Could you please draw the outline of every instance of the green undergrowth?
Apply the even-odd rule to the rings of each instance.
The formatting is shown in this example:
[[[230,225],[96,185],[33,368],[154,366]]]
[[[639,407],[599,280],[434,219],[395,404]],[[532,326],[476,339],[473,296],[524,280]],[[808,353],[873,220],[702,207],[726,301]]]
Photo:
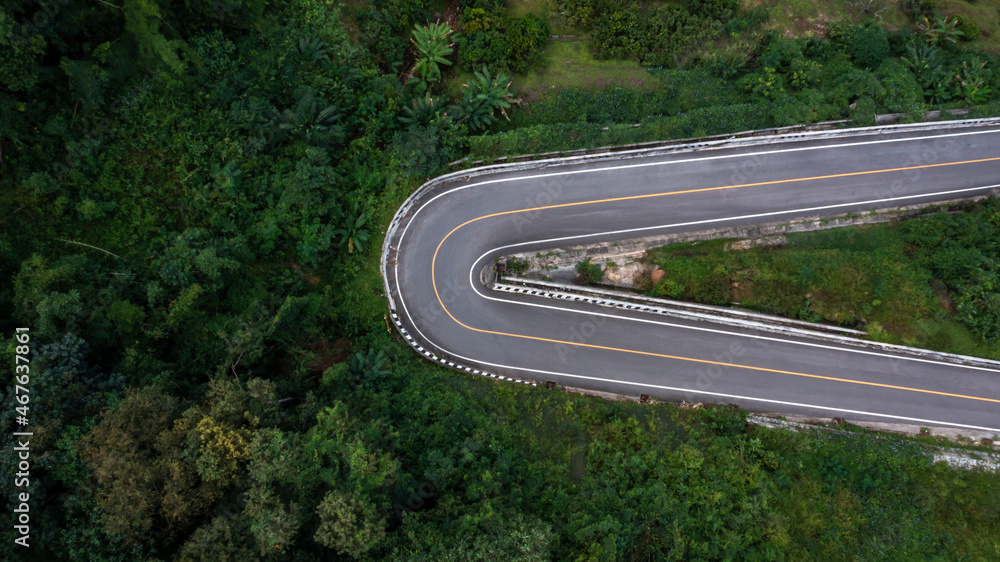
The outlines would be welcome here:
[[[995,473],[977,470],[953,470],[943,463],[933,463],[929,450],[922,445],[898,438],[855,433],[832,433],[813,431],[798,433],[754,427],[752,434],[767,450],[782,460],[774,475],[778,490],[772,497],[771,507],[786,521],[787,548],[783,550],[791,560],[856,560],[861,559],[908,560],[955,559],[984,560],[1000,556],[1000,545],[994,537],[998,518],[996,509],[1000,504],[1000,481]]]
[[[646,87],[653,81],[646,69],[635,61],[623,60],[601,60],[594,57],[589,48],[588,42],[583,39],[555,39],[547,45],[539,62],[524,74],[515,77],[514,83],[523,98],[531,100],[539,99],[546,93],[553,90],[576,87],[591,88],[601,88],[613,85],[640,89]]]
[[[496,156],[571,150],[702,136],[770,127],[774,124],[767,112],[767,107],[762,104],[741,104],[733,106],[699,109],[677,117],[662,117],[646,120],[638,128],[628,124],[564,123],[526,127],[504,133],[470,138],[469,160],[488,159]]]
[[[956,470],[933,462],[929,448],[906,439],[865,433],[796,432],[745,425],[746,413],[732,406],[711,406],[694,410],[665,404],[643,405],[512,385],[459,375],[432,365],[408,360],[404,375],[385,382],[385,391],[363,390],[347,404],[363,418],[405,411],[410,435],[394,449],[409,474],[434,473],[449,465],[435,495],[398,529],[403,549],[451,534],[428,524],[450,512],[468,514],[456,530],[481,532],[483,545],[518,547],[527,560],[547,546],[549,559],[619,560],[623,559],[896,560],[931,559],[990,559],[998,547],[989,530],[1000,523],[1000,478],[993,472]],[[490,520],[497,516],[530,523],[535,532],[514,535],[502,543],[490,533]]]
[[[670,245],[649,251],[647,259],[665,272],[663,279],[649,289],[651,296],[683,299],[718,305],[734,303],[746,308],[809,321],[830,323],[867,330],[871,339],[1000,360],[1000,326],[997,322],[997,274],[1000,269],[1000,203],[994,199],[954,214],[941,213],[896,223],[789,234],[784,245],[727,252],[728,240]]]

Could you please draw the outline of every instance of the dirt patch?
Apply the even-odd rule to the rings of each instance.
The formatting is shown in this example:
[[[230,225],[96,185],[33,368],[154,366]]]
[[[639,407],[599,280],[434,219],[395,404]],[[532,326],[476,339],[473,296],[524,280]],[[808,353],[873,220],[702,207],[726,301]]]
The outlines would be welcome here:
[[[944,283],[938,280],[933,280],[930,285],[940,305],[947,311],[949,315],[954,316],[957,312],[956,308],[948,290]]]
[[[313,273],[305,271],[300,265],[293,260],[288,260],[289,267],[293,270],[312,287],[317,287],[321,279]]]
[[[309,350],[314,356],[309,369],[314,373],[321,373],[335,364],[345,361],[348,357],[348,352],[350,345],[350,340],[344,338],[340,338],[331,342],[324,338],[315,341],[310,345]]]
[[[448,6],[444,14],[443,15],[438,12],[434,13],[435,21],[442,21],[453,29],[459,30],[459,20],[461,16],[462,6],[458,0],[453,0]]]
[[[751,300],[753,296],[753,287],[754,285],[752,280],[747,279],[742,281],[735,281],[732,283],[731,302],[741,303]]]

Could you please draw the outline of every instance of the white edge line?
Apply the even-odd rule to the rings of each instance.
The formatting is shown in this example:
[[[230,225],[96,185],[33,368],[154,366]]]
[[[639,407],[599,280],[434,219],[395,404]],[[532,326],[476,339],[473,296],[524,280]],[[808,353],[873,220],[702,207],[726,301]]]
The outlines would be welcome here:
[[[870,351],[847,347],[839,347],[799,341],[693,326],[688,326],[666,322],[620,315],[601,313],[493,297],[480,292],[474,280],[474,275],[480,264],[487,256],[494,255],[499,251],[522,246],[589,237],[624,233],[652,229],[663,229],[701,224],[791,213],[808,212],[847,206],[863,205],[916,198],[929,197],[998,188],[1000,184],[926,194],[842,204],[725,218],[606,232],[520,243],[498,247],[484,253],[474,263],[469,273],[470,286],[480,297],[497,302],[505,302],[521,305],[631,321],[747,338],[764,340],[797,345],[910,361],[956,367],[989,372],[998,372],[996,369],[928,359]]]
[[[589,168],[581,170],[571,170],[505,178],[500,178],[473,182],[447,190],[426,201],[415,213],[400,238],[400,246],[409,224],[413,223],[420,211],[441,197],[463,190],[486,185],[516,181],[528,181],[553,177],[612,171],[646,167],[663,166],[713,160],[729,159],[797,152],[854,147],[881,144],[922,141],[934,139],[1000,133],[1000,128],[991,130],[912,137],[897,139],[885,139],[828,145],[770,150],[735,154],[731,154],[675,159],[637,164],[629,164]],[[784,142],[806,142],[810,139],[790,140]]]
[[[410,314],[402,295],[402,286],[398,281],[398,259],[393,266],[394,277],[397,281],[397,290],[403,310],[415,329],[425,341],[454,356],[475,363],[542,374],[558,375],[576,378],[670,390],[749,400],[768,403],[861,414],[903,420],[924,422],[932,425],[936,424],[992,431],[1000,431],[1000,429],[982,427],[970,425],[930,420],[922,420],[915,418],[834,408],[822,406],[778,401],[774,400],[700,391],[637,383],[629,381],[621,381],[539,370],[527,368],[513,367],[469,358],[459,354],[450,352],[423,334]],[[853,146],[860,144],[875,144],[883,142],[915,141],[966,135],[971,133],[954,133],[945,135],[935,135],[923,137],[902,139],[887,139],[862,143],[846,143],[838,145],[824,146],[820,148],[839,148]],[[433,201],[442,195],[480,184],[472,184],[449,190],[429,200],[418,208],[411,219],[404,227],[400,235],[397,248],[402,247],[405,236],[409,228],[415,221],[417,215]],[[761,153],[750,152],[733,156],[750,157]],[[978,132],[979,134],[1000,132],[996,130]],[[768,155],[783,151],[767,151]],[[600,171],[605,168],[595,168],[590,171]],[[670,164],[676,161],[667,161],[660,164]],[[791,139],[784,142],[797,142]],[[786,151],[795,151],[799,149],[789,149]],[[685,161],[694,161],[699,159],[689,159]]]

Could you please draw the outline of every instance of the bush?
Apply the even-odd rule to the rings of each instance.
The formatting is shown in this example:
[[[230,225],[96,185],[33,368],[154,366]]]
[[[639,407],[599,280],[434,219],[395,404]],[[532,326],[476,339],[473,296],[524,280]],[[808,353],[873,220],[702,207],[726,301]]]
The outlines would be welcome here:
[[[636,6],[634,0],[621,3],[610,0],[554,0],[554,12],[563,15],[570,26],[588,30],[592,28],[598,19],[617,10],[628,9]]]
[[[709,18],[702,18],[691,14],[675,3],[662,7],[657,7],[645,16],[646,25],[644,41],[646,46],[643,50],[646,54],[639,59],[644,66],[680,66],[686,57],[696,53],[698,46],[722,35],[724,28],[719,21]]]
[[[505,9],[505,0],[459,0],[462,7],[466,9],[477,9],[489,12],[499,12]]]
[[[727,405],[725,406],[711,406],[700,410],[704,422],[713,432],[718,437],[734,437],[745,433],[747,425],[747,412],[735,405]]]
[[[591,33],[592,46],[598,56],[609,58],[624,59],[634,57],[645,51],[647,47],[645,43],[646,27],[644,18],[638,12],[627,10],[606,14],[598,19]]]
[[[840,40],[846,53],[858,64],[869,69],[878,68],[889,56],[890,52],[888,40],[883,30],[877,25],[869,23],[863,26],[852,26],[845,31]]]
[[[528,14],[523,18],[507,19],[498,12],[491,12],[478,8],[471,8],[464,11],[463,20],[464,36],[459,36],[459,60],[468,71],[486,66],[496,71],[523,72],[536,60],[547,41],[548,27],[545,21],[533,14]]]
[[[592,263],[590,259],[577,263],[576,268],[577,275],[576,282],[580,284],[589,285],[593,285],[601,282],[603,278],[603,271],[600,265]]]
[[[884,88],[882,95],[877,95],[875,99],[878,105],[885,108],[889,112],[911,113],[924,111],[924,99],[923,90],[915,77],[906,67],[895,61],[889,61],[879,67],[876,73]]]
[[[980,31],[977,25],[973,22],[960,15],[956,15],[954,18],[956,22],[956,29],[964,34],[959,37],[960,41],[973,41],[979,37]]]
[[[688,9],[690,13],[700,18],[711,19],[726,21],[732,18],[737,12],[739,8],[739,0],[689,0],[688,5]]]
[[[504,32],[495,28],[488,31],[475,31],[459,37],[457,41],[459,45],[458,52],[459,61],[463,68],[469,71],[484,66],[497,70],[506,70],[508,61],[507,54],[510,50],[509,39]]]
[[[855,103],[855,107],[850,109],[850,117],[853,126],[870,126],[875,125],[876,104],[873,98],[869,96],[865,96],[858,99]]]
[[[547,42],[549,30],[546,22],[534,14],[528,14],[522,18],[511,20],[506,30],[508,45],[507,57],[508,61],[508,69],[514,72],[524,72],[530,64],[535,61]]]
[[[932,17],[937,11],[936,0],[901,0],[900,7],[912,20],[917,21],[924,17]]]
[[[427,0],[372,0],[369,8],[358,15],[357,20],[362,32],[362,40],[375,59],[379,61],[388,69],[393,63],[403,60],[407,44],[399,35],[409,31],[414,21],[422,21],[428,19]]]

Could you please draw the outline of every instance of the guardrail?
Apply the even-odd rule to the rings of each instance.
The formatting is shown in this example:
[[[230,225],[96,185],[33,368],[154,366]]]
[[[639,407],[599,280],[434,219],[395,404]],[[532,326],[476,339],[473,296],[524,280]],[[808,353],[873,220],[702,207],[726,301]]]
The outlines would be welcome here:
[[[727,148],[765,144],[797,139],[803,140],[813,138],[817,139],[847,137],[915,130],[933,130],[980,125],[1000,125],[1000,118],[982,118],[931,123],[918,123],[845,129],[834,131],[806,131],[767,135],[772,129],[745,132],[728,136],[724,139],[707,140],[703,139],[685,144],[675,144],[676,141],[652,147],[631,148],[600,153],[534,160],[524,162],[496,164],[451,172],[429,180],[414,191],[402,204],[387,229],[383,243],[380,267],[386,296],[395,326],[412,347],[423,355],[435,361],[460,370],[489,377],[535,385],[533,381],[503,377],[475,368],[448,361],[426,348],[431,342],[419,343],[407,332],[402,319],[397,316],[393,282],[390,278],[388,268],[390,261],[394,266],[398,258],[398,247],[393,245],[400,225],[411,216],[413,211],[419,203],[435,194],[449,183],[457,180],[468,181],[476,177],[502,172],[537,169],[558,165],[567,165],[605,159],[623,159],[704,149]],[[445,350],[441,350],[441,355],[446,355]]]
[[[981,358],[947,353],[867,340],[851,336],[866,335],[862,331],[815,323],[811,323],[752,312],[699,305],[591,287],[581,287],[529,279],[505,277],[493,284],[492,289],[500,292],[525,294],[558,300],[589,303],[629,311],[659,314],[687,320],[706,322],[740,328],[823,341],[918,357],[931,360],[996,369],[1000,368],[1000,362]]]

